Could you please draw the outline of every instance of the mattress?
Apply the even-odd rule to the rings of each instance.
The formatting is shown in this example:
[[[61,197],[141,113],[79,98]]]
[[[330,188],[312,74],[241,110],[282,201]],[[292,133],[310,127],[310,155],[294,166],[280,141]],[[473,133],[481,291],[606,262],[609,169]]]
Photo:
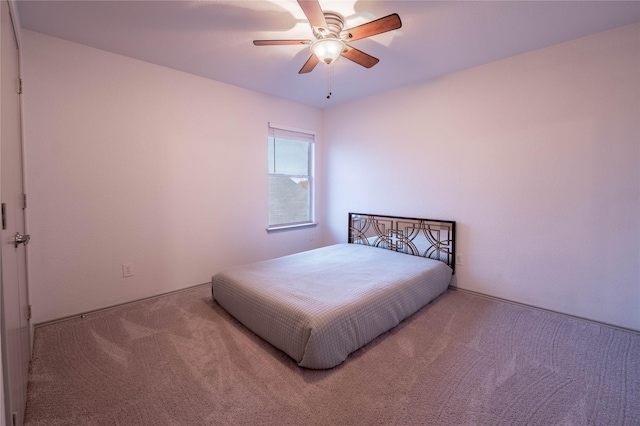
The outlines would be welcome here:
[[[253,332],[290,356],[302,367],[317,369],[331,368],[343,362],[349,354],[396,325],[445,291],[451,278],[452,270],[445,263],[439,261],[359,244],[339,244],[296,254],[228,269],[215,275],[212,280],[212,293],[217,303]]]

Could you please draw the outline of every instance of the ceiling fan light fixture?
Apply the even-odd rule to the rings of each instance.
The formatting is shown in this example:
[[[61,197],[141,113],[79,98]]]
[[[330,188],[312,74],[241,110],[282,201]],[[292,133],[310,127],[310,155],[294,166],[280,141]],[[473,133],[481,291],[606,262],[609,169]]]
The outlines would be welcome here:
[[[335,38],[326,38],[317,40],[311,44],[310,48],[313,54],[321,61],[327,64],[330,64],[339,58],[345,47],[345,46],[342,40]]]

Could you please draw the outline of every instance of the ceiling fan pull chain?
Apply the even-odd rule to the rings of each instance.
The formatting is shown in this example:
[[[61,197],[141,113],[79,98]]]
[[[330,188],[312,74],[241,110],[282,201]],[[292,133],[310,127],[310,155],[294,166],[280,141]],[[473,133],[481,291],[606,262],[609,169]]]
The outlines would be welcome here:
[[[331,79],[332,75],[331,71],[333,65],[329,64],[328,69],[329,78],[328,79],[328,92],[327,99],[330,99],[332,94],[332,83]]]

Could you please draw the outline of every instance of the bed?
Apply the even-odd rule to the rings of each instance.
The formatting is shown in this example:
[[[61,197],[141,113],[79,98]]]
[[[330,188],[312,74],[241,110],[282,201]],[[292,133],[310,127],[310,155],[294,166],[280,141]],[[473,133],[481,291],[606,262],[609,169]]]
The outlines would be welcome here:
[[[349,213],[349,243],[334,245],[278,258],[225,269],[212,277],[212,294],[217,303],[253,332],[290,356],[302,367],[313,369],[327,369],[342,363],[351,353],[393,327],[443,293],[449,284],[455,266],[455,222],[364,214]]]

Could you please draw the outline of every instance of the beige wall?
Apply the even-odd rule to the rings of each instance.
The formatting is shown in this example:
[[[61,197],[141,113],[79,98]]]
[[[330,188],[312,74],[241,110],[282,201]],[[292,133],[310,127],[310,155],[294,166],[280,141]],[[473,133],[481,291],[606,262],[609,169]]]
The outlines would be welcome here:
[[[29,246],[31,301],[36,323],[206,282],[222,267],[291,253],[316,247],[319,239],[310,240],[321,228],[267,234],[267,129],[268,121],[317,131],[317,157],[321,163],[322,114],[320,110],[28,31],[23,31],[25,135],[30,232],[33,238]],[[122,265],[128,262],[134,264],[134,277],[122,278]],[[317,188],[321,201],[322,187]]]
[[[25,133],[30,231],[34,237],[30,247],[31,298],[35,323],[205,282],[223,266],[290,253],[346,239],[347,211],[452,219],[458,221],[458,249],[465,263],[457,268],[453,285],[500,297],[640,330],[640,25],[636,24],[508,59],[322,111],[27,31],[24,35]],[[318,131],[317,157],[318,229],[266,234],[266,126],[269,121]],[[134,263],[134,278],[121,278],[121,264]]]
[[[464,265],[456,268],[455,286],[621,326],[640,330],[640,24],[635,24],[457,73],[432,82],[414,85],[327,110],[325,114],[325,154],[328,232],[326,242],[345,241],[344,222],[348,211],[457,220],[458,226],[458,252],[463,255]]]

